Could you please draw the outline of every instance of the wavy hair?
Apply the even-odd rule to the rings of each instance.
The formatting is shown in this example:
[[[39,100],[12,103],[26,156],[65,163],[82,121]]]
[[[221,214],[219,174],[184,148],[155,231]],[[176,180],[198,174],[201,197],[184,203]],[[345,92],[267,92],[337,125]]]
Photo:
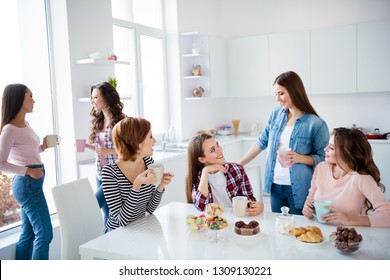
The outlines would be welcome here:
[[[6,86],[3,92],[2,100],[1,119],[0,134],[4,126],[14,119],[21,109],[23,104],[27,87],[26,85],[17,83],[19,84],[10,84]]]
[[[301,79],[298,74],[292,71],[288,71],[277,76],[273,84],[274,85],[276,84],[285,87],[289,94],[291,98],[292,102],[298,109],[304,113],[313,114],[318,116],[315,110],[311,104],[309,100],[303,83]]]
[[[382,192],[385,192],[385,186],[380,181],[380,172],[373,159],[373,155],[371,146],[363,132],[357,129],[351,129],[340,127],[333,130],[336,158],[339,158],[347,164],[350,169],[360,174],[372,176],[375,181]],[[367,208],[366,213],[367,214],[369,210],[374,209],[371,203],[367,198],[364,203]]]
[[[103,83],[92,86],[90,90],[90,96],[92,99],[92,93],[94,89],[99,89],[101,95],[108,109],[110,117],[110,122],[109,124],[111,129],[121,120],[126,116],[122,111],[124,106],[120,100],[120,96],[116,90],[112,85],[107,82],[103,82]],[[104,114],[100,111],[98,112],[92,107],[90,114],[92,116],[90,133],[89,137],[90,143],[94,143],[96,134],[105,129],[104,124]]]
[[[199,157],[205,157],[204,151],[202,147],[205,140],[212,138],[212,136],[205,134],[201,134],[192,138],[188,146],[188,154],[187,169],[186,184],[185,182],[186,188],[186,197],[188,203],[193,203],[192,196],[192,191],[193,185],[198,178],[198,173],[203,169],[205,165],[198,160]]]

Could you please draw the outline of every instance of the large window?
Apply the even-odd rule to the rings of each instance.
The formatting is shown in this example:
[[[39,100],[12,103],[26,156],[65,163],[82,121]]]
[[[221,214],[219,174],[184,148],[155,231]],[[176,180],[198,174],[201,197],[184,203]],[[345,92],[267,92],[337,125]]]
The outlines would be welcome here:
[[[34,112],[26,116],[28,122],[41,139],[46,135],[54,133],[55,123],[52,108],[52,101],[49,58],[46,22],[45,0],[2,0],[0,3],[0,35],[2,42],[0,45],[0,52],[2,55],[2,63],[0,63],[0,96],[2,96],[4,88],[7,84],[14,83],[22,83],[28,86],[31,90],[35,99]],[[0,231],[8,229],[18,224],[19,218],[19,209],[12,195],[11,180],[12,174],[4,174],[0,173],[1,218],[0,225]],[[55,208],[52,200],[51,189],[56,183],[56,155],[54,149],[48,149],[40,155],[42,160],[45,165],[46,173],[44,188],[49,207],[51,213],[55,213]]]
[[[127,114],[143,117],[149,120],[152,124],[152,130],[155,135],[161,134],[166,128],[168,118],[166,112],[167,105],[164,64],[164,33],[162,29],[162,21],[161,0],[114,0],[112,3],[112,13],[114,20],[113,31],[115,52],[121,60],[130,60],[130,67],[116,66],[115,72],[118,79],[118,92],[123,96],[131,95],[131,100],[124,99],[125,106]]]

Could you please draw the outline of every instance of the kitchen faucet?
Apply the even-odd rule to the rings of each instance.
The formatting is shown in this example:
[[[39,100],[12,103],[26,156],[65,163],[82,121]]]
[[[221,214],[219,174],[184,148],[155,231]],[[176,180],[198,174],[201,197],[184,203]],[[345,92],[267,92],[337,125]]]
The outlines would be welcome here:
[[[168,142],[168,133],[165,131],[164,130],[162,137],[161,145],[162,151],[165,151],[166,146]]]

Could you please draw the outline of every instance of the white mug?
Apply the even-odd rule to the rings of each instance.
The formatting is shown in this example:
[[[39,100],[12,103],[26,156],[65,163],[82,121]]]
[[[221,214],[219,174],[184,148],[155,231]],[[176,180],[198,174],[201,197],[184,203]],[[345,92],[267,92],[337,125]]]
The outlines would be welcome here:
[[[48,148],[54,147],[58,145],[59,143],[60,145],[61,138],[60,136],[56,134],[51,134],[53,135],[46,135],[46,144]]]
[[[246,214],[246,209],[248,206],[248,200],[246,196],[236,196],[235,198],[234,196],[232,200],[233,204],[233,211],[236,217],[244,217]]]
[[[152,164],[148,166],[148,169],[153,170],[156,176],[156,178],[154,182],[155,185],[159,185],[161,182],[163,177],[164,171],[164,166],[161,164]]]

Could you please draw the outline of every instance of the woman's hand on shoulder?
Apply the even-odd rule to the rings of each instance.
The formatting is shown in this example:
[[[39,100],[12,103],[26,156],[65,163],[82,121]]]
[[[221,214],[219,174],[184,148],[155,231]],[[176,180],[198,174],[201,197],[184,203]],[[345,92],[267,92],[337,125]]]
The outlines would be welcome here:
[[[313,218],[314,208],[313,204],[314,200],[312,197],[307,197],[307,198],[304,205],[302,212],[305,217],[309,219]]]
[[[169,173],[164,173],[163,176],[162,181],[158,187],[157,189],[160,191],[163,191],[164,190],[166,185],[170,184],[172,179],[175,176],[173,175],[175,174],[167,172]]]

